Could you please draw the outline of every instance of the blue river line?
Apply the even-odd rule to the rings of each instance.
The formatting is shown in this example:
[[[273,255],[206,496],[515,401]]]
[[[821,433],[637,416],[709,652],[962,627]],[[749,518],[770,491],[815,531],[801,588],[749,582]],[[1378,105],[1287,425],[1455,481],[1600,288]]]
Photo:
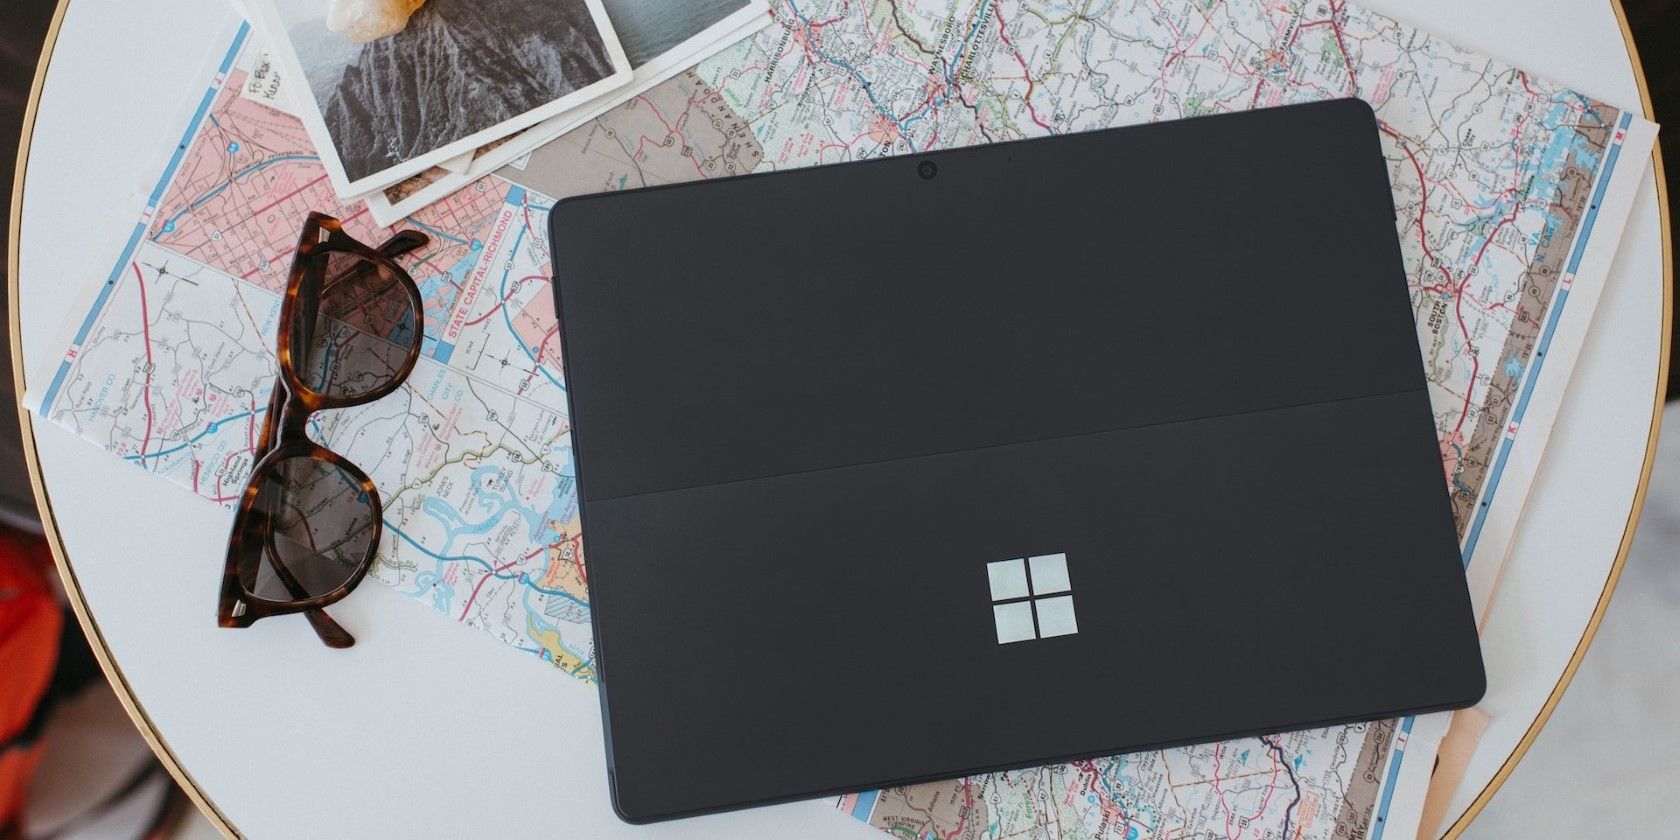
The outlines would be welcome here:
[[[251,416],[265,413],[267,407],[253,411],[245,411],[210,422],[205,428],[192,436],[185,442],[169,448],[149,453],[142,453],[123,456],[126,461],[137,462],[143,458],[155,459],[174,454],[187,449],[202,438],[218,431],[221,425]]]
[[[164,221],[159,227],[159,235],[174,232],[176,222],[182,217],[197,209],[222,192],[235,182],[247,175],[278,163],[300,161],[316,161],[320,159],[315,155],[282,155],[256,162],[233,174],[230,178],[197,199]]]

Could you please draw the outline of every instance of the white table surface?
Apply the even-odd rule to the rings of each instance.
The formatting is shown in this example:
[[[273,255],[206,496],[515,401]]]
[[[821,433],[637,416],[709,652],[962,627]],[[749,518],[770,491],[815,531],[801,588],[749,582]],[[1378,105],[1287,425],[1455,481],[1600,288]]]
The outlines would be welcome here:
[[[241,832],[252,837],[586,837],[877,838],[876,832],[811,802],[642,827],[625,826],[609,810],[596,699],[592,689],[375,582],[361,587],[333,612],[359,639],[348,652],[324,649],[302,620],[272,620],[239,632],[216,629],[213,612],[230,513],[119,462],[59,427],[35,424],[40,470],[74,579],[117,667],[157,733],[209,800]],[[1448,815],[1456,821],[1513,753],[1539,715],[1588,627],[1631,521],[1652,426],[1665,300],[1661,227],[1654,177],[1643,186],[1482,637],[1491,686],[1482,707],[1493,717]],[[198,95],[226,44],[219,35],[235,12],[225,0],[172,0],[168,3],[74,0],[56,40],[29,151],[21,217],[17,306],[26,371],[59,352],[57,331],[88,285],[103,276],[133,218],[131,194],[149,188],[182,128],[182,101]],[[1621,29],[1609,0],[1373,0],[1368,5],[1636,112],[1642,101]]]

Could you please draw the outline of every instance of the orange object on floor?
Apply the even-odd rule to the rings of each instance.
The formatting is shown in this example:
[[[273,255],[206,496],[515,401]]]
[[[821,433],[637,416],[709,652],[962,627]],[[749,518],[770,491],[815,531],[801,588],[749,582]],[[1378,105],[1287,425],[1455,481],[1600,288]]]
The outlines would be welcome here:
[[[28,785],[43,752],[35,737],[38,728],[40,707],[57,664],[63,613],[48,578],[51,555],[44,539],[0,529],[0,839],[16,833]]]

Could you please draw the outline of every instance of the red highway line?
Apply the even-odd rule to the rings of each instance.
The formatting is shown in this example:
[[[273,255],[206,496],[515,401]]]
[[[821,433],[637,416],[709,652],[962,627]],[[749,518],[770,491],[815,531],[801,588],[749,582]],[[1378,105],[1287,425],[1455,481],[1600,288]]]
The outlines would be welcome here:
[[[478,317],[463,323],[462,327],[474,326],[488,319],[507,304],[518,290],[521,285],[531,280],[547,280],[546,276],[541,274],[528,275],[517,280],[506,296],[504,296],[500,304]]]
[[[1222,744],[1216,744],[1213,763],[1213,786],[1221,807],[1225,812],[1225,836],[1230,840],[1235,840],[1236,836],[1231,833],[1231,825],[1232,813],[1223,791],[1220,787],[1221,781],[1219,774],[1219,765],[1222,760]]]
[[[1339,5],[1331,0],[1330,11],[1330,23],[1336,38],[1339,49],[1343,56],[1349,79],[1349,95],[1358,95],[1357,77],[1351,60],[1351,56],[1346,47],[1340,19],[1345,11],[1345,1]]]
[[[258,209],[250,214],[253,219],[258,216],[277,205],[297,195],[305,190],[326,179],[327,175],[324,173],[319,176],[281,197]]]
[[[508,562],[483,575],[475,585],[463,607],[462,611],[457,620],[464,621],[471,606],[478,596],[486,581],[520,561],[516,559]]]
[[[582,582],[587,586],[588,582],[585,567],[583,563],[580,538],[574,537],[567,541],[574,543],[573,549],[573,561]]]
[[[1045,130],[1053,133],[1051,127],[1040,118],[1032,102],[1035,84],[1026,62],[1008,36],[1005,30],[1005,24],[999,4],[991,6],[998,23],[998,32],[1001,40],[1010,49],[1023,71],[1023,76],[1027,82],[1027,89],[1024,100],[1033,121]]]
[[[1380,124],[1383,131],[1395,138],[1414,166],[1420,185],[1420,198],[1418,215],[1419,241],[1424,254],[1442,275],[1446,286],[1457,287],[1451,276],[1429,248],[1424,227],[1424,218],[1427,202],[1427,185],[1421,165],[1403,138],[1385,124]],[[1453,434],[1454,439],[1459,437],[1470,407],[1476,378],[1479,374],[1479,361],[1473,351],[1470,358],[1472,368],[1471,375]],[[1462,295],[1455,291],[1455,315],[1467,346],[1473,347],[1461,313]],[[1468,283],[1468,271],[1464,282]]]

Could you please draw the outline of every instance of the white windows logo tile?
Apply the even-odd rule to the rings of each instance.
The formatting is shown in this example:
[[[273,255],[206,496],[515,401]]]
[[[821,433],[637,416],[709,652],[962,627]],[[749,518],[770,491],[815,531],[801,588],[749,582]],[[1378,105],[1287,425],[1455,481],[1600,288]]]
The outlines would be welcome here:
[[[1059,553],[988,563],[987,570],[998,644],[1074,634],[1078,632],[1065,554]]]

